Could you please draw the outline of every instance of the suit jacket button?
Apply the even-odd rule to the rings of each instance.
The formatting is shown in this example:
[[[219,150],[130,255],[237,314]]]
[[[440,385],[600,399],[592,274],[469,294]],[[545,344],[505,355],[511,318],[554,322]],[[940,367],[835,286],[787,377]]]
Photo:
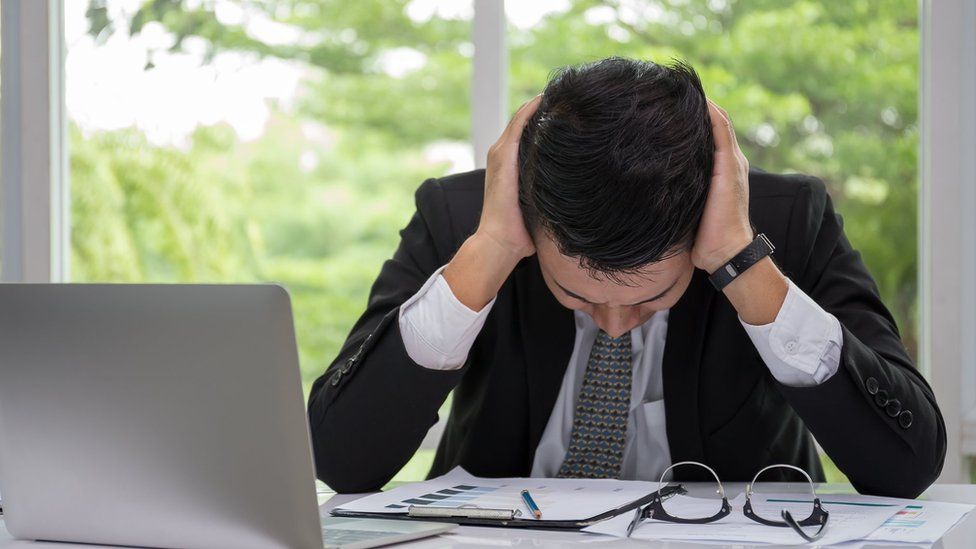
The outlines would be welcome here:
[[[348,359],[340,369],[340,372],[343,374],[348,373],[349,371],[352,367],[355,361],[352,359]]]
[[[912,412],[908,410],[903,410],[898,416],[898,420],[899,424],[902,428],[907,429],[912,425],[913,421],[913,416]]]
[[[879,388],[879,384],[877,379],[873,377],[866,378],[865,385],[867,390],[869,394],[874,395],[878,392]]]
[[[890,399],[885,409],[886,413],[891,417],[894,418],[898,417],[901,411],[900,401],[897,399]]]
[[[880,388],[875,395],[874,399],[877,406],[881,407],[885,407],[888,403],[888,395],[886,391]]]
[[[331,381],[331,385],[334,387],[338,385],[340,382],[342,375],[341,371],[339,371],[334,374]]]

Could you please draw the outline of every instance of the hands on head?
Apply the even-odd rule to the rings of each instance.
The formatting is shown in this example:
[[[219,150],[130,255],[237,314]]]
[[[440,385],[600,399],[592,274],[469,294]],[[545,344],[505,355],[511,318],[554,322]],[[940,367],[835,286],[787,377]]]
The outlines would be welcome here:
[[[738,145],[731,121],[727,113],[709,99],[708,106],[715,146],[714,167],[705,208],[692,251],[692,259],[697,268],[712,272],[750,243],[754,235],[748,215],[748,162]],[[541,101],[541,93],[521,106],[511,120],[496,143],[490,148],[487,163],[484,205],[478,231],[519,258],[527,257],[535,252],[533,241],[525,226],[518,202],[518,185],[519,181],[518,150],[523,128],[536,111]]]
[[[711,273],[733,257],[750,243],[755,236],[748,215],[749,196],[748,175],[749,165],[737,142],[731,120],[726,112],[709,99],[708,106],[715,146],[713,170],[707,199],[692,251],[692,260],[696,267]]]
[[[489,149],[485,181],[484,201],[479,225],[475,233],[466,240],[443,272],[443,276],[457,299],[469,309],[480,311],[493,299],[520,260],[535,253],[535,247],[531,236],[525,226],[518,200],[519,188],[518,148],[523,128],[542,100],[540,94],[526,103],[518,110],[498,140]]]
[[[489,149],[487,161],[484,203],[478,230],[484,236],[491,239],[520,259],[535,254],[535,247],[531,236],[525,226],[518,200],[519,190],[519,176],[518,153],[522,132],[528,121],[536,111],[541,101],[541,93],[522,105],[515,114],[499,138]]]
[[[541,93],[521,106],[488,153],[483,207],[477,231],[462,246],[443,274],[458,299],[472,310],[480,310],[493,298],[519,261],[536,253],[535,243],[525,224],[519,203],[519,146],[523,129],[539,107],[542,98]],[[748,214],[748,163],[738,146],[729,116],[710,100],[708,106],[715,146],[714,167],[706,203],[691,255],[694,266],[711,273],[752,241],[753,233]]]

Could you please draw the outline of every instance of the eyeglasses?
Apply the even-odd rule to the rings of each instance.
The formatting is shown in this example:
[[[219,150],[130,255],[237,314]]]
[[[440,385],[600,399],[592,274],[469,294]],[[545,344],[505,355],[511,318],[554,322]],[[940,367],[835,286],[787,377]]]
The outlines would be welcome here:
[[[807,542],[816,541],[824,535],[829,513],[823,508],[820,500],[815,491],[814,484],[809,475],[800,468],[786,464],[769,465],[760,470],[746,487],[745,502],[742,511],[747,518],[764,525],[779,527],[790,527]],[[659,482],[659,489],[648,504],[635,510],[635,515],[627,530],[628,538],[641,522],[647,519],[686,524],[705,524],[717,521],[731,514],[732,510],[721,482],[713,469],[701,463],[692,461],[684,461],[672,465],[664,471]],[[703,468],[711,473],[717,484],[716,493],[722,497],[714,514],[701,517],[675,516],[666,508],[664,501],[675,495],[687,492],[682,489],[666,491],[664,479],[673,468],[690,465]],[[780,509],[779,519],[769,516],[767,511],[760,512],[758,506],[753,506],[752,499],[757,483],[763,474],[774,469],[790,469],[802,474],[809,487],[812,503],[804,502],[803,508],[794,508],[793,511],[805,514],[809,506],[809,516],[801,520],[797,521],[789,509]],[[814,534],[808,534],[802,527],[820,526]],[[680,514],[689,514],[689,510],[678,511],[676,506],[671,510]],[[704,512],[712,513],[710,508]]]

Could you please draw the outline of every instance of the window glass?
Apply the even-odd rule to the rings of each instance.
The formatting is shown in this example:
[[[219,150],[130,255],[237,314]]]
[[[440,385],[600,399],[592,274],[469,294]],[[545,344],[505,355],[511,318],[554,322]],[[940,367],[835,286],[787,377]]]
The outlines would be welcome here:
[[[290,0],[274,2],[235,0],[91,0],[65,3],[72,222],[71,270],[74,281],[157,282],[280,281],[292,291],[305,390],[335,356],[359,313],[382,261],[389,257],[413,208],[412,192],[424,178],[473,168],[470,144],[471,0]],[[861,250],[913,356],[917,349],[916,292],[918,9],[915,0],[813,2],[785,0],[536,0],[529,2],[508,1],[509,104],[515,106],[539,92],[554,68],[617,54],[654,60],[685,59],[699,71],[708,94],[732,114],[742,148],[753,166],[776,172],[799,171],[824,179],[854,245]],[[422,451],[401,478],[419,478],[429,465],[430,449]]]
[[[425,178],[474,168],[469,139],[470,25],[471,1],[324,0],[265,2],[219,0],[193,1],[90,0],[65,2],[67,55],[66,90],[70,137],[72,278],[80,282],[282,282],[292,294],[305,392],[335,356],[365,304],[370,285],[398,242],[398,233],[414,210],[413,192]],[[406,478],[423,476],[433,452],[427,449],[405,473]]]

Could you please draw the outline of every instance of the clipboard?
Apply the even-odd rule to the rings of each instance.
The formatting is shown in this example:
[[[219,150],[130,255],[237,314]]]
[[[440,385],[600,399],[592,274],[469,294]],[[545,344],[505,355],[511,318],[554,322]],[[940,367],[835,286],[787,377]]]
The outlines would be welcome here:
[[[474,507],[441,507],[433,508],[443,512],[446,516],[425,513],[421,515],[399,514],[353,511],[336,508],[331,511],[332,516],[355,518],[377,518],[403,520],[417,520],[454,523],[459,525],[566,530],[578,530],[630,511],[648,504],[659,491],[655,491],[619,507],[588,518],[577,520],[554,520],[521,518],[519,510],[513,509],[493,509]],[[660,490],[663,499],[676,494],[683,494],[687,491],[679,484],[667,486]]]

